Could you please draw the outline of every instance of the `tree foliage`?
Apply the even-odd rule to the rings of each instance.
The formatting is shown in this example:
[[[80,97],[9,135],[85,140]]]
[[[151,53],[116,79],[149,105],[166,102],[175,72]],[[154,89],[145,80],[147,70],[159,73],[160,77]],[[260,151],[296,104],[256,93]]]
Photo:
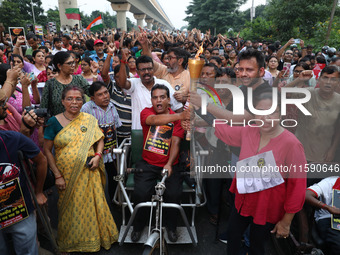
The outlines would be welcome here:
[[[188,15],[184,20],[188,21],[189,25],[189,29],[198,28],[204,31],[209,29],[213,32],[216,28],[216,33],[222,33],[227,32],[228,28],[233,27],[235,15],[237,10],[246,0],[195,0],[187,7],[186,14]]]
[[[319,22],[325,22],[329,18],[332,6],[333,1],[327,0],[288,0],[290,1],[282,0],[272,0],[266,9],[266,16],[267,20],[271,20],[276,27],[277,35],[280,35],[282,39],[287,40],[292,37],[303,37],[307,39],[313,37],[314,33],[312,28]]]
[[[0,17],[0,21],[4,24],[5,28],[13,26],[12,27],[24,26],[22,14],[21,14],[18,3],[5,0],[2,4],[1,6]]]
[[[217,33],[226,33],[231,27],[235,34],[241,30],[241,36],[245,39],[251,39],[276,41],[277,40],[286,41],[293,37],[303,39],[307,42],[322,44],[325,39],[333,1],[329,0],[272,0],[266,5],[261,5],[256,7],[253,23],[250,22],[250,9],[243,11],[238,10],[238,6],[246,1],[234,0],[229,1],[223,0],[193,0],[186,10],[188,16],[184,19],[189,22],[188,30],[195,27],[204,31],[210,28],[213,33],[216,26]],[[340,21],[339,19],[340,9],[338,5],[335,13],[335,17],[330,38],[332,45],[339,44],[339,29]]]

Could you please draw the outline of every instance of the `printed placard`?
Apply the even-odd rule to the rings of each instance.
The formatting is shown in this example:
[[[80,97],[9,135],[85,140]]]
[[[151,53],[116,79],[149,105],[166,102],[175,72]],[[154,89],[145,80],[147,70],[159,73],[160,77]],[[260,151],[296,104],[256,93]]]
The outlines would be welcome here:
[[[11,35],[10,37],[11,43],[13,46],[12,36],[16,37],[20,36],[24,36],[26,39],[25,35],[25,31],[23,27],[9,27],[9,34]]]
[[[114,123],[110,123],[112,124],[100,124],[99,126],[104,135],[104,147],[103,154],[108,154],[110,149],[113,145],[114,149],[117,145],[116,131]]]
[[[158,154],[165,156],[167,156],[170,148],[170,145],[174,126],[173,123],[168,123],[170,124],[159,126],[150,126],[147,137],[145,142],[144,149],[145,150]]]
[[[334,189],[333,189],[332,206],[337,207],[335,208],[340,208],[340,190]],[[340,231],[340,215],[335,215],[331,214],[331,227],[336,230]]]
[[[0,185],[0,229],[5,228],[14,224],[21,221],[29,216],[21,188],[19,181],[19,177]]]
[[[240,194],[253,193],[271,188],[279,185],[285,182],[284,181],[276,165],[276,162],[272,151],[268,151],[242,160],[237,162],[237,170],[236,179],[237,189]]]

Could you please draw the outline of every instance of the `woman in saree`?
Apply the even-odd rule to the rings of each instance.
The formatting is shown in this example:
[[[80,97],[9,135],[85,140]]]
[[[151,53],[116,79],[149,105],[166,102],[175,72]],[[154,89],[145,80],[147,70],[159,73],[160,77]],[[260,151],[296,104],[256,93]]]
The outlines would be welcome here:
[[[104,145],[103,138],[103,134],[99,128],[97,121],[92,115],[80,112],[84,99],[83,90],[77,86],[71,85],[64,89],[62,96],[62,103],[66,110],[49,119],[44,135],[44,151],[51,169],[54,173],[59,194],[58,209],[59,216],[58,225],[58,244],[60,251],[64,253],[73,252],[94,252],[99,251],[101,246],[110,250],[111,244],[118,240],[118,232],[114,221],[106,201],[104,190],[105,179],[104,164],[102,158],[102,153]],[[55,149],[55,157],[53,156],[52,151],[53,145]]]

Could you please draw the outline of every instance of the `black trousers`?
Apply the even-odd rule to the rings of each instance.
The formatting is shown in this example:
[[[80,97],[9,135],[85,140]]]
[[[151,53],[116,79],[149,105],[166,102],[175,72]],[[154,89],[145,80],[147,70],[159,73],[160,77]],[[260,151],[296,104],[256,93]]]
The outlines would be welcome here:
[[[113,177],[117,175],[117,171],[116,167],[115,162],[107,162],[109,163],[105,163],[105,168],[107,175],[108,190],[108,194],[110,199],[111,204],[117,186],[117,182],[113,180]]]
[[[331,228],[331,220],[330,218],[326,218],[324,219],[320,219],[317,223],[317,227],[321,236],[322,239],[326,241],[327,245],[328,248],[330,252],[329,254],[332,255],[340,255],[340,231]]]
[[[228,224],[227,233],[227,254],[236,254],[234,255],[240,254],[240,250],[242,237],[246,229],[250,224],[250,244],[249,255],[265,255],[265,246],[268,241],[270,237],[270,231],[274,228],[275,224],[268,223],[265,225],[258,225],[253,223],[253,218],[249,216],[250,217],[245,217],[240,215],[237,211],[234,206],[231,213]]]
[[[155,186],[160,179],[162,178],[161,173],[164,168],[148,164],[146,161],[142,160],[136,163],[136,168],[143,169],[143,172],[134,174],[134,178],[135,186],[133,196],[133,200],[137,206],[137,204],[142,202],[151,201],[152,194],[155,194]],[[183,177],[180,173],[180,169],[178,164],[173,166],[173,170],[171,176],[166,179],[165,183],[166,189],[164,193],[164,201],[166,202],[179,204],[182,193],[182,187]],[[133,225],[135,231],[141,231],[147,223],[150,210],[149,208],[143,208],[138,211]],[[170,230],[175,230],[177,226],[178,209],[167,209],[163,211],[165,223]]]

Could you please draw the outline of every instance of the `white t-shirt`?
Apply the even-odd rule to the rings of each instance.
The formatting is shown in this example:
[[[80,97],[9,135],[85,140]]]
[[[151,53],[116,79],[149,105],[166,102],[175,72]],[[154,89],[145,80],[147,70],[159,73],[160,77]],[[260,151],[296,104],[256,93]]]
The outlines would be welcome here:
[[[143,109],[147,107],[152,107],[151,98],[151,91],[146,88],[142,83],[140,78],[132,78],[127,80],[129,80],[131,84],[131,88],[123,91],[130,95],[131,95],[132,117],[132,129],[134,130],[138,129],[142,129],[140,121],[140,114]],[[167,81],[154,77],[155,84],[161,84],[166,86],[169,88],[170,96],[170,106],[173,111],[175,111],[183,107],[183,104],[179,102],[175,99],[173,95],[175,91],[172,87]]]
[[[59,50],[55,48],[52,50],[52,55],[54,55],[59,52],[66,51],[68,50],[64,48],[61,48],[61,50]]]
[[[332,197],[333,189],[332,189],[336,181],[339,177],[337,176],[333,176],[324,179],[318,183],[315,184],[308,188],[310,190],[317,194],[319,200],[326,204],[330,206],[332,206]],[[315,210],[315,217],[316,221],[321,220],[319,219],[329,218],[332,216],[331,215],[327,210],[323,209],[317,209],[319,210]]]

